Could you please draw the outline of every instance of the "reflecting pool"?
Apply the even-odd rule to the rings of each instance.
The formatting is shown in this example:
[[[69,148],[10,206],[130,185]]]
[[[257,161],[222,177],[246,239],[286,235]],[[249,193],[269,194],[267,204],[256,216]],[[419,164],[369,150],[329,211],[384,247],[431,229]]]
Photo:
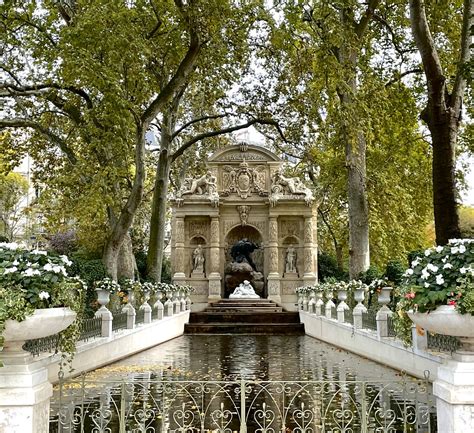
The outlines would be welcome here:
[[[414,432],[427,433],[436,431],[435,407],[430,385],[427,380],[417,380],[394,370],[307,336],[243,335],[185,335],[60,385],[53,397],[50,432],[112,433],[141,432],[145,433],[237,432],[258,433],[295,432],[319,433],[328,432]]]

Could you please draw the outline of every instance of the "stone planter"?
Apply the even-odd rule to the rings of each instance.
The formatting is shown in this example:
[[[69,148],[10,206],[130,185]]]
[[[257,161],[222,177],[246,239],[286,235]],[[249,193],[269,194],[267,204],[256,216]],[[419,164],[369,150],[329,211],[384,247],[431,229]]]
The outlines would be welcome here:
[[[407,313],[411,320],[417,325],[431,332],[446,335],[464,337],[474,337],[474,316],[470,315],[464,315],[460,314],[456,311],[454,306],[448,305],[441,305],[435,310],[428,313],[422,313],[410,311]]]
[[[5,329],[2,335],[4,339],[4,347],[0,357],[4,360],[18,358],[26,358],[29,353],[24,351],[22,347],[26,340],[42,338],[48,336],[53,335],[67,328],[76,319],[76,313],[69,308],[61,307],[56,308],[37,309],[32,316],[28,316],[25,320],[20,322],[8,319],[5,323]]]
[[[107,290],[100,289],[96,289],[98,303],[102,306],[100,307],[106,306],[110,301],[110,292]],[[133,299],[130,299],[130,296],[129,299],[129,303],[132,303]],[[132,297],[133,298],[133,294]]]
[[[430,332],[445,335],[460,337],[463,351],[474,352],[474,316],[469,314],[465,315],[458,313],[453,305],[441,305],[431,312],[423,313],[408,311],[407,313],[411,320],[418,326]]]

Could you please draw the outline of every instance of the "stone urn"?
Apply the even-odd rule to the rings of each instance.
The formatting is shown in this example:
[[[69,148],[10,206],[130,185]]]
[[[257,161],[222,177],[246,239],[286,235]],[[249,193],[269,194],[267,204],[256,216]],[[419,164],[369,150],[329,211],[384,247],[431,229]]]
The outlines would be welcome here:
[[[103,313],[104,314],[107,314],[109,311],[107,307],[106,307],[110,301],[110,297],[111,293],[107,290],[101,289],[95,289],[97,294],[97,300],[101,307],[96,311],[95,316],[96,317],[101,317]],[[129,298],[129,303],[132,307],[133,306],[130,301],[130,299]]]
[[[460,337],[462,345],[462,350],[468,352],[474,352],[474,316],[469,314],[461,314],[456,310],[454,305],[441,305],[432,311],[424,313],[409,311],[407,313],[410,319],[418,326],[430,332],[445,335]]]
[[[65,329],[75,321],[76,313],[69,308],[65,307],[58,307],[56,308],[36,309],[33,315],[20,322],[9,319],[5,321],[5,328],[2,334],[4,341],[4,347],[1,353],[1,357],[5,364],[22,362],[30,357],[29,353],[22,348],[26,340],[42,338],[55,334]]]

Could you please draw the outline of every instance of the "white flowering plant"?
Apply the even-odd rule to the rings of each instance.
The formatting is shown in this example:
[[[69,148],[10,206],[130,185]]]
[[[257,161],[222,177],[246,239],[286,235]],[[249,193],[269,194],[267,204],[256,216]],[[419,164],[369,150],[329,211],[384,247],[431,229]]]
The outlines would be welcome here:
[[[94,283],[94,288],[97,290],[103,290],[107,291],[111,294],[119,293],[121,291],[121,287],[120,284],[108,277],[101,279],[95,282]]]
[[[72,264],[66,256],[55,256],[41,250],[27,250],[14,243],[0,243],[0,346],[2,345],[1,336],[3,332],[6,320],[10,319],[21,322],[33,314],[36,309],[60,307],[68,307],[80,315],[84,309],[84,298],[87,288],[85,282],[76,277],[68,277],[67,268]],[[59,348],[70,361],[80,331],[77,322],[60,333]]]
[[[459,309],[464,304],[463,299],[469,292],[474,291],[473,279],[474,273],[474,239],[451,239],[447,245],[433,247],[425,250],[423,254],[414,259],[404,275],[401,293],[404,298],[401,307],[421,312],[429,312],[441,305],[452,305]],[[468,313],[474,314],[474,310]]]
[[[0,287],[7,288],[17,287],[17,290],[22,290],[22,295],[28,303],[34,308],[48,308],[53,306],[57,306],[58,301],[57,298],[62,290],[62,283],[66,281],[68,276],[67,269],[72,263],[66,256],[54,256],[45,251],[35,249],[33,250],[28,250],[21,248],[17,243],[0,243]]]

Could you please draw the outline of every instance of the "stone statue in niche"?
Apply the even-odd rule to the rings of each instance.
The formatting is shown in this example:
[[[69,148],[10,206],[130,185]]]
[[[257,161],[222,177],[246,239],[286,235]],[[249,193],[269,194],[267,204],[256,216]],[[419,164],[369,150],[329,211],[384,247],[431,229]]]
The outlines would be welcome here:
[[[260,298],[260,296],[256,294],[254,289],[248,280],[244,280],[240,285],[236,287],[233,293],[229,295],[229,298],[244,298],[256,299]]]
[[[204,273],[204,268],[205,258],[202,246],[200,243],[194,250],[192,254],[192,272],[199,273]]]
[[[256,244],[250,241],[246,237],[245,239],[240,240],[233,245],[230,252],[231,256],[236,263],[240,263],[247,262],[253,269],[253,270],[257,271],[255,264],[252,259],[250,255],[253,251],[259,248]]]
[[[295,177],[290,178],[283,175],[281,171],[277,171],[272,175],[272,179],[270,202],[274,206],[282,196],[290,196],[290,198],[295,198],[291,196],[304,196],[305,204],[310,205],[314,198],[311,190],[305,186],[305,185],[299,178]]]
[[[285,273],[296,273],[297,271],[296,267],[297,255],[296,251],[293,245],[291,245],[287,248],[286,252],[285,265]]]

